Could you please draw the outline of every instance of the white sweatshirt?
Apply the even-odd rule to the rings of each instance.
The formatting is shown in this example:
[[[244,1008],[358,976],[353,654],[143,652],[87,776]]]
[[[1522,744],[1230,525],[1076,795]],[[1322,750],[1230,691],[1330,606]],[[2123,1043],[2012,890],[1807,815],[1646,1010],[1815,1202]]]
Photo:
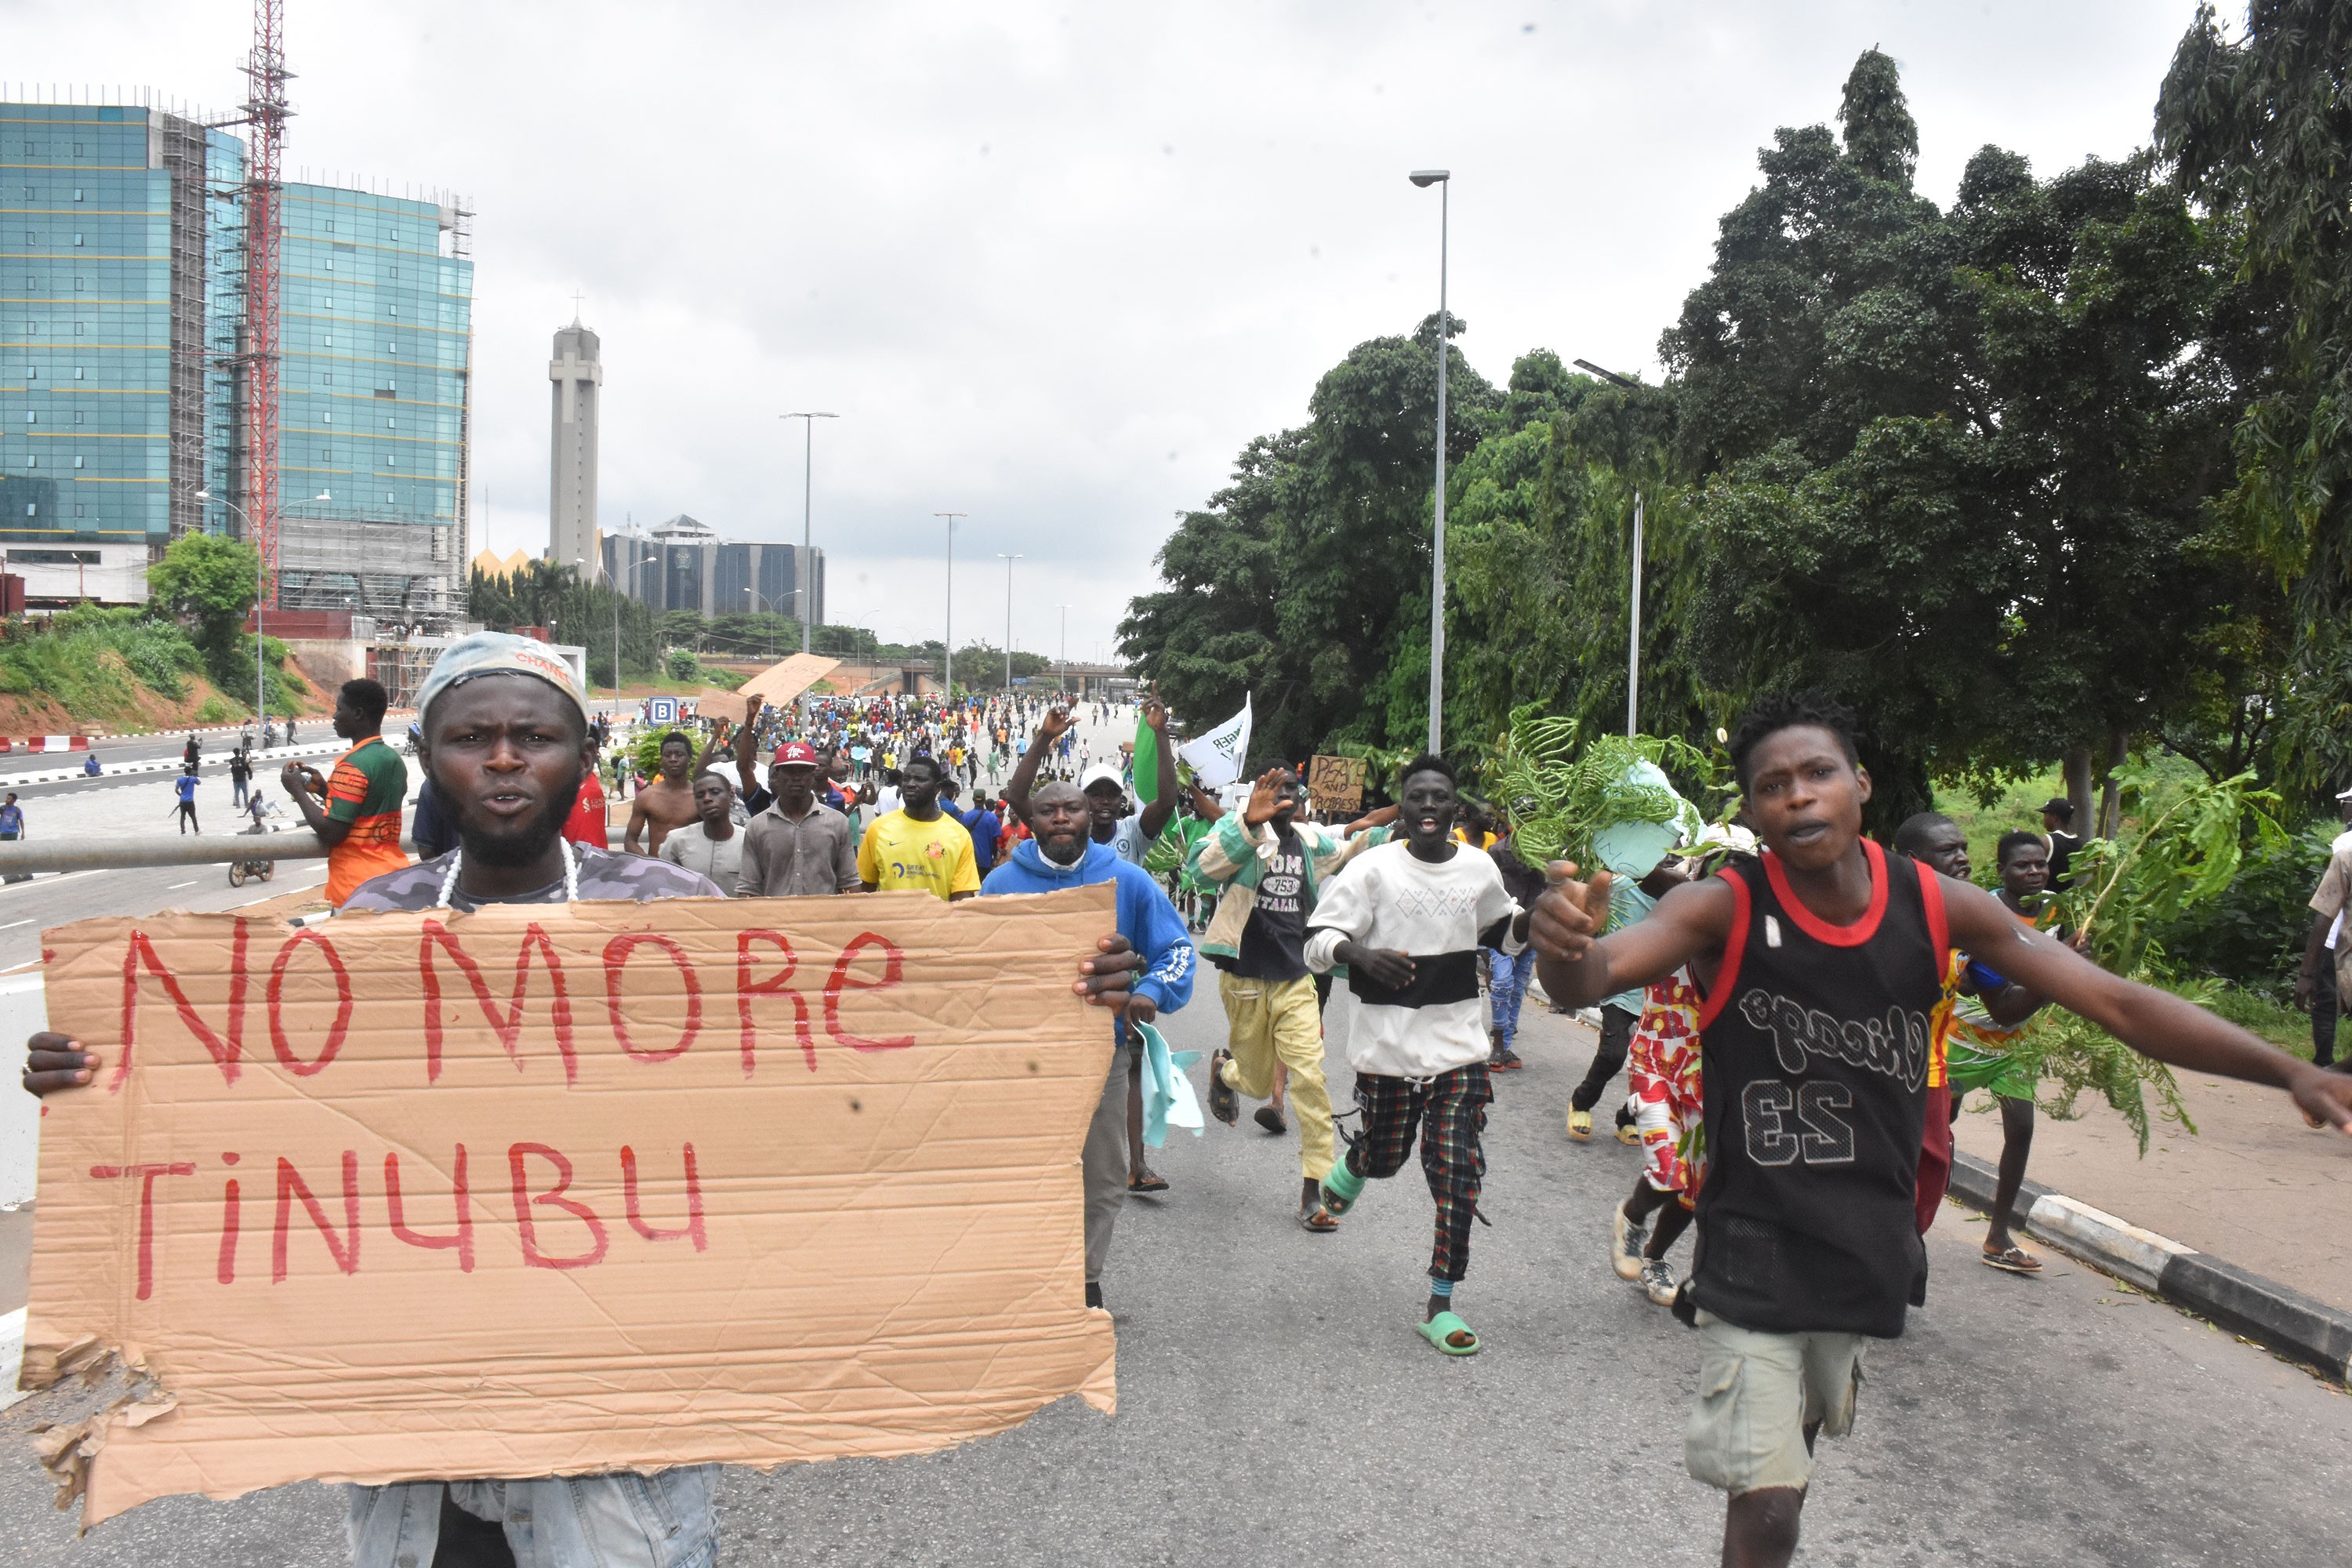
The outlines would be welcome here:
[[[1393,841],[1363,852],[1324,887],[1310,920],[1305,959],[1318,972],[1335,968],[1339,942],[1349,939],[1370,948],[1407,952],[1415,959],[1415,978],[1404,990],[1390,991],[1356,968],[1348,981],[1360,1006],[1349,1042],[1349,1060],[1359,1073],[1426,1079],[1487,1057],[1491,1047],[1482,1025],[1475,963],[1483,934],[1507,954],[1524,950],[1509,928],[1518,910],[1490,856],[1459,846],[1448,859],[1432,864],[1416,858],[1403,841]]]

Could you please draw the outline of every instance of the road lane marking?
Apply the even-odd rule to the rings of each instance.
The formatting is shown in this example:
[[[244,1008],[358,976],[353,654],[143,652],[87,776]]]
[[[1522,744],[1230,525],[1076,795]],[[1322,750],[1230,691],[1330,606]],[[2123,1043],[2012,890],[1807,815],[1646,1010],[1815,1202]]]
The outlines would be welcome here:
[[[178,890],[198,885],[196,879],[177,884],[169,885],[165,890]]]
[[[33,922],[31,918],[26,918],[0,926],[0,930],[13,929],[22,925]]]

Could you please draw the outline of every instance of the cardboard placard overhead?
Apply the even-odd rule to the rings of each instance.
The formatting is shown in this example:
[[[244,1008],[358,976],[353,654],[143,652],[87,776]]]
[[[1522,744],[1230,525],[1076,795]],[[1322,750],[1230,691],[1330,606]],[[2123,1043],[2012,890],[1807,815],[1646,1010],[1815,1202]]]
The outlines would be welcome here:
[[[1310,809],[1316,813],[1355,814],[1361,810],[1368,767],[1363,759],[1318,754],[1310,759],[1307,782]]]
[[[85,1484],[88,1521],[172,1492],[226,1497],[289,1481],[534,1476],[718,1461],[753,1465],[925,1451],[1006,1428],[1066,1394],[1115,1407],[1111,1320],[1083,1306],[1081,1144],[1109,1061],[1108,1016],[1072,994],[1077,961],[1115,928],[1108,886],[950,906],[920,892],[822,899],[492,906],[474,914],[352,914],[304,931],[221,914],[90,920],[47,933],[50,1023],[101,1054],[96,1082],[47,1101],[26,1363],[28,1387],[115,1352],[153,1381],[143,1399],[50,1439],[66,1491]]]

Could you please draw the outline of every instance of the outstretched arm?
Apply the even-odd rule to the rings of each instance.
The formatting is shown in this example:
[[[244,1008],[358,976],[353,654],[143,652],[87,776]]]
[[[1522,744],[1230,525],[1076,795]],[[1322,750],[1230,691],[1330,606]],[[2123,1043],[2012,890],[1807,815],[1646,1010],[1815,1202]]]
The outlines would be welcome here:
[[[2174,1066],[2288,1089],[2299,1109],[2352,1134],[2352,1079],[2317,1069],[2177,995],[2109,973],[2048,933],[2028,930],[1987,891],[1944,877],[1940,879],[1952,942],[2016,982],[2100,1026],[2140,1053]]]
[[[1594,936],[1607,922],[1612,875],[1604,870],[1587,884],[1573,880],[1575,866],[1557,861],[1549,871],[1551,884],[1538,900],[1528,924],[1528,939],[1538,954],[1538,973],[1547,994],[1570,1007],[1591,1005],[1603,998],[1663,979],[1691,961],[1720,953],[1728,937],[1737,899],[1728,884],[1715,877],[1674,888],[1645,918],[1605,938]]]

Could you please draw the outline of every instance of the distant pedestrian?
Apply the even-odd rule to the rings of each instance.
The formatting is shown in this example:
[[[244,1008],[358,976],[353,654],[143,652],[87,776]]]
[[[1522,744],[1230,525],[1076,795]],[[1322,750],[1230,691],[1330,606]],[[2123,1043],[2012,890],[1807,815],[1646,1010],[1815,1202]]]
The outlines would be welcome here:
[[[2352,831],[2347,831],[2335,840],[2327,868],[2308,903],[2314,916],[2294,994],[2297,1005],[2311,1011],[2315,1065],[2326,1068],[2335,1066],[2338,1016],[2346,997],[2352,997],[2352,933],[2346,932],[2346,910],[2352,906]],[[2340,816],[2352,828],[2352,788],[2337,795]],[[2344,1070],[2352,1070],[2352,1053],[2347,1053]]]
[[[195,801],[197,777],[192,768],[175,779],[176,805],[174,809],[181,834],[184,837],[192,828],[201,837],[201,829],[197,823]]]
[[[24,816],[16,793],[9,792],[4,804],[0,804],[0,841],[16,841],[25,837]],[[9,872],[4,879],[10,884],[31,880],[31,873]]]
[[[233,792],[233,805],[240,809],[244,806],[251,776],[251,760],[248,752],[241,748],[233,752],[229,763],[229,771]]]
[[[199,766],[201,752],[201,743],[197,736],[192,732],[186,738],[184,752],[184,765],[189,770],[194,771]]]
[[[2081,836],[2070,830],[2074,813],[2074,805],[2065,797],[2053,797],[2042,807],[2041,817],[2048,845],[2049,888],[2053,890],[2065,890],[2071,884],[2070,859],[2082,847],[2084,841]]]

